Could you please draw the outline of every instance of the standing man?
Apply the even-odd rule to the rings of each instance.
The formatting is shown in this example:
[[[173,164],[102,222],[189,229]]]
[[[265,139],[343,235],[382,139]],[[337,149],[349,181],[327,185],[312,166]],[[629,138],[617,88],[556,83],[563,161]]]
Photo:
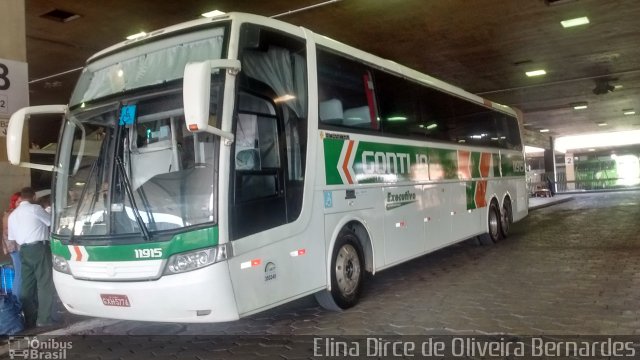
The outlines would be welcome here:
[[[52,278],[52,258],[48,239],[49,237],[50,216],[42,207],[34,203],[35,193],[32,188],[26,187],[21,190],[21,201],[9,217],[9,239],[14,240],[20,245],[20,254],[22,266],[22,280],[21,301],[25,317],[25,324],[27,328],[38,326],[48,326],[54,324],[53,316],[55,291]]]

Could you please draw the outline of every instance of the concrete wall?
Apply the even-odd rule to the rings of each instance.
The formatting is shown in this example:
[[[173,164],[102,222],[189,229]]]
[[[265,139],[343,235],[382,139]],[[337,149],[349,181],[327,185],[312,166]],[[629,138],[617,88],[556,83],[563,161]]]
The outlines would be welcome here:
[[[25,4],[25,0],[0,0],[0,14],[2,14],[2,21],[0,21],[0,52],[0,58],[25,62],[26,58]],[[0,210],[4,211],[7,207],[10,194],[18,190],[22,187],[30,185],[30,173],[29,169],[16,167],[9,164],[7,160],[6,147],[6,138],[0,135]],[[27,162],[29,158],[28,145],[23,147],[22,158]],[[27,138],[25,130],[25,136],[22,141],[24,145],[28,144]]]

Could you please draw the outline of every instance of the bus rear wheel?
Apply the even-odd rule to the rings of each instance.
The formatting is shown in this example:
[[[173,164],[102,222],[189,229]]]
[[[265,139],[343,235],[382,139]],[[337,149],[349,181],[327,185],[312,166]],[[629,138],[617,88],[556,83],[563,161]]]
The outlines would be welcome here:
[[[510,199],[506,198],[503,203],[501,215],[501,221],[500,226],[502,237],[505,238],[509,235],[510,226],[513,221],[512,207]]]
[[[490,245],[499,242],[503,237],[501,226],[501,213],[498,206],[496,201],[491,201],[488,211],[488,232],[477,237],[481,245]]]
[[[334,247],[331,264],[331,291],[322,291],[315,294],[316,299],[321,306],[329,310],[338,311],[350,308],[357,304],[362,290],[364,279],[364,265],[362,251],[357,237],[351,230],[345,229],[340,232]]]

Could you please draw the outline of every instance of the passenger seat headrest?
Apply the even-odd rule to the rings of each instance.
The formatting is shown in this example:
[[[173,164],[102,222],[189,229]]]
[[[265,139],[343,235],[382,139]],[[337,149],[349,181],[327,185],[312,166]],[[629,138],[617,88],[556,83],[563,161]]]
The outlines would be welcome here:
[[[319,103],[319,117],[321,121],[335,123],[341,123],[343,119],[344,115],[341,101],[337,99],[331,99]]]

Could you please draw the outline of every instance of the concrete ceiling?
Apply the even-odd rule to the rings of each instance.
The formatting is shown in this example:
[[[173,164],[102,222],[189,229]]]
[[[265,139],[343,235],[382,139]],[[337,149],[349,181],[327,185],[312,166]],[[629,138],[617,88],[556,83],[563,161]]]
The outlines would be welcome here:
[[[380,56],[406,65],[497,102],[516,107],[524,111],[526,127],[535,131],[548,127],[552,136],[611,131],[640,129],[640,115],[624,116],[622,110],[632,108],[640,113],[640,0],[561,0],[552,5],[540,0],[343,0],[280,17],[284,21],[298,25]],[[58,0],[27,0],[26,4],[27,46],[30,81],[80,67],[90,55],[139,31],[149,31],[196,18],[202,13],[215,9],[227,12],[238,11],[270,16],[317,4],[324,0],[216,0],[108,0],[96,1]],[[31,105],[66,103],[79,74],[74,72],[30,84]],[[41,17],[55,8],[80,15],[78,19],[65,23]],[[587,25],[564,30],[559,21],[587,15],[591,22]],[[623,87],[602,95],[593,94],[596,83],[603,80]],[[529,78],[523,73],[540,68],[547,70],[547,76]],[[574,110],[570,105],[577,102],[588,102],[588,110]],[[598,127],[604,121],[608,126]]]

